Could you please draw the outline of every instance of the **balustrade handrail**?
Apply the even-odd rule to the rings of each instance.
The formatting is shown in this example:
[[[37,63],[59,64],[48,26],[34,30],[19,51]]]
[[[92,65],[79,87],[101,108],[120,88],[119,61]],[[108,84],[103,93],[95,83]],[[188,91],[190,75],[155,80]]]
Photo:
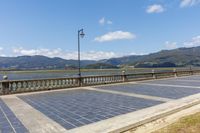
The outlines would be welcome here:
[[[172,76],[179,76],[187,74],[191,75],[196,73],[200,73],[200,70],[182,70],[178,71],[173,71],[157,72],[151,71],[153,72],[141,73],[124,74],[106,75],[97,75],[89,76],[75,77],[71,77],[51,78],[31,79],[23,80],[25,79],[19,80],[4,80],[0,81],[0,95],[3,94],[17,93],[21,92],[32,91],[44,90],[49,89],[55,89],[71,87],[85,86],[101,84],[110,83],[124,82],[136,80],[149,79],[163,78],[167,76],[167,77]]]
[[[0,82],[16,82],[29,81],[36,81],[49,80],[57,80],[70,79],[79,79],[79,77],[64,77],[60,78],[45,78],[31,79],[26,79],[12,80],[7,79],[9,80],[1,80]]]
[[[55,80],[70,79],[74,79],[87,78],[106,77],[121,76],[131,76],[136,75],[134,76],[141,75],[149,75],[156,74],[154,75],[161,74],[172,74],[176,73],[189,72],[195,72],[199,71],[200,73],[200,70],[178,70],[180,71],[175,71],[174,73],[174,71],[158,72],[151,72],[139,73],[135,73],[121,74],[105,75],[92,75],[88,76],[74,77],[69,77],[53,78],[45,78],[31,79],[27,79],[11,80],[1,80],[0,82],[13,82],[28,81],[34,81],[49,80]]]

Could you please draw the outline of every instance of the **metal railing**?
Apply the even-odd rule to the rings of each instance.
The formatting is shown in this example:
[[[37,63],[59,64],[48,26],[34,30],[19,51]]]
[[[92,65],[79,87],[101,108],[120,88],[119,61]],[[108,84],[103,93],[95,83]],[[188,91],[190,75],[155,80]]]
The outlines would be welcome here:
[[[170,77],[184,76],[196,74],[200,74],[200,70],[194,70],[192,71],[183,71],[163,72],[154,72],[148,73],[128,74],[116,75],[96,76],[86,76],[78,78],[79,77],[65,78],[46,79],[28,80],[6,80],[0,81],[0,95],[1,95],[26,92],[37,91],[48,90],[57,89],[68,88],[84,86],[98,85],[103,84],[107,84],[125,82],[135,81],[142,80],[154,79]]]

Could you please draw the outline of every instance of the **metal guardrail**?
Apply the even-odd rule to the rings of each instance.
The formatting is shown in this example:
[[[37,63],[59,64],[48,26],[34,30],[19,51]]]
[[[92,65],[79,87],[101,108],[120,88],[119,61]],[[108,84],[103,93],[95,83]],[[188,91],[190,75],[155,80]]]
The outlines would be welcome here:
[[[128,74],[116,75],[96,76],[86,76],[78,78],[79,77],[65,78],[43,79],[31,80],[6,80],[0,81],[0,95],[1,95],[26,92],[37,91],[47,90],[58,89],[75,87],[86,86],[116,83],[125,82],[143,80],[154,79],[170,77],[185,76],[187,75],[200,74],[200,70],[195,70],[191,71],[183,71],[163,72],[154,72],[148,73]]]

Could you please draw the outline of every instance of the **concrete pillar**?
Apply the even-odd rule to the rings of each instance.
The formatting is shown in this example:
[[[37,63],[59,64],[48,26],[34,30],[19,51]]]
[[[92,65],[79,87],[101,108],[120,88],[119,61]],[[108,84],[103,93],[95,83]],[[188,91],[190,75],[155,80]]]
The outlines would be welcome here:
[[[126,80],[126,76],[125,71],[122,71],[122,77],[124,83]]]
[[[190,66],[190,74],[193,75],[192,66]]]
[[[153,68],[152,71],[152,76],[154,80],[156,78],[155,74],[155,70]]]
[[[78,80],[79,87],[83,86],[82,77],[79,77]]]
[[[9,87],[8,76],[6,75],[3,76],[2,87],[2,93],[5,94],[9,94]]]
[[[177,73],[176,68],[173,69],[174,75],[174,77],[177,77]]]

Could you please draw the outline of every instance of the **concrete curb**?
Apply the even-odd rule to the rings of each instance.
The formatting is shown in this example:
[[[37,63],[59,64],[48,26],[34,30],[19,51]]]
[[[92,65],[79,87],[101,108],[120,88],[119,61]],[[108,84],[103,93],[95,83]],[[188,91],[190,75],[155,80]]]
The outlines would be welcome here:
[[[184,117],[186,117],[200,112],[200,104],[193,106],[189,108],[182,110],[173,114],[169,115],[165,117],[163,117],[154,121],[144,124],[135,128],[133,128],[125,132],[122,133],[151,133],[163,128],[167,127],[167,126],[172,124],[176,122],[180,119]]]

